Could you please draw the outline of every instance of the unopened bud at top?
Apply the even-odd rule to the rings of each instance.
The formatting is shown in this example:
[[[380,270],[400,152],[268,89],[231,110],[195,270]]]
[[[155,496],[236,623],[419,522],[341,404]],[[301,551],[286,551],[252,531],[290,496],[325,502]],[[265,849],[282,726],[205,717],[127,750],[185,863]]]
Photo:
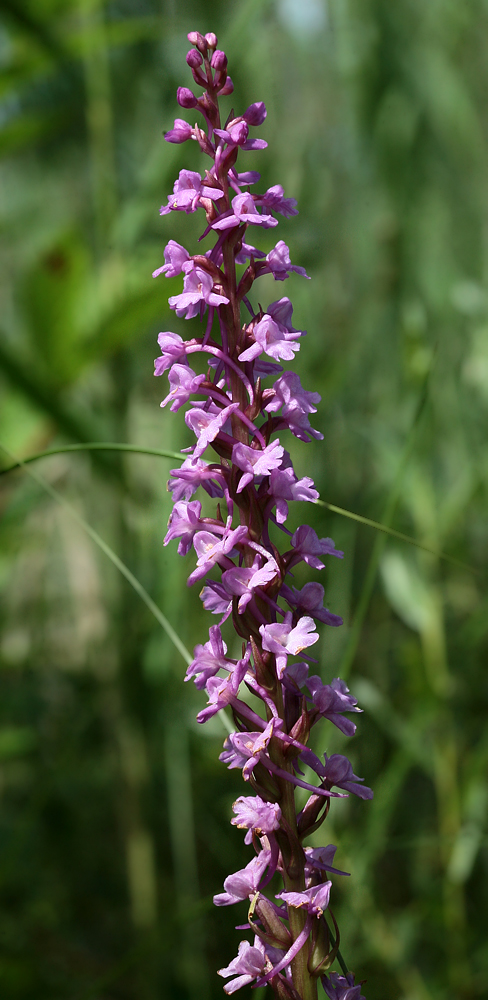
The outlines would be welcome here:
[[[211,65],[213,69],[219,70],[226,69],[228,60],[225,53],[220,50],[216,50],[213,54],[211,61]]]
[[[264,102],[258,102],[250,105],[246,110],[242,116],[245,121],[250,125],[257,126],[263,123],[267,114],[266,108]]]
[[[203,60],[200,52],[193,48],[187,53],[186,57],[186,61],[190,68],[197,68],[202,65]]]
[[[212,32],[205,34],[205,39],[208,47],[212,49],[216,49],[218,43],[217,36]]]
[[[197,106],[197,99],[193,93],[189,88],[183,87],[179,87],[177,90],[177,100],[179,105],[184,108],[189,109],[193,108]]]
[[[187,36],[189,42],[197,48],[203,55],[207,55],[207,50],[208,44],[206,40],[203,35],[199,32],[190,32]]]

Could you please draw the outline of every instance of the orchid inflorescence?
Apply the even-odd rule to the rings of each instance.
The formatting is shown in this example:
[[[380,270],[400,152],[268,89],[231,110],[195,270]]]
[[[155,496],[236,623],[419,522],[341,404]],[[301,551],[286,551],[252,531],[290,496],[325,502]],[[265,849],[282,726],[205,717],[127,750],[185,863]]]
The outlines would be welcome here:
[[[196,647],[185,677],[207,692],[208,702],[196,717],[201,724],[228,706],[236,729],[226,738],[220,759],[230,768],[239,768],[254,795],[238,797],[231,823],[246,831],[245,840],[257,853],[245,868],[229,876],[213,902],[220,907],[248,900],[248,927],[255,941],[241,941],[236,958],[219,973],[228,980],[223,989],[229,994],[246,985],[270,985],[281,1000],[313,1000],[319,979],[332,1000],[364,1000],[352,974],[327,973],[338,955],[339,931],[329,906],[331,875],[347,875],[333,866],[335,846],[314,849],[301,844],[326,819],[331,799],[352,793],[366,800],[373,794],[354,773],[347,757],[337,754],[320,758],[307,746],[312,727],[324,718],[350,737],[357,727],[347,714],[360,712],[345,682],[335,677],[329,684],[310,672],[311,656],[296,657],[317,642],[316,620],[337,628],[343,620],[323,606],[324,590],[319,582],[307,582],[300,590],[290,584],[293,568],[303,561],[317,571],[324,568],[323,556],[343,557],[330,538],[321,538],[306,524],[293,533],[286,527],[289,501],[315,501],[319,496],[310,477],[297,478],[290,456],[274,434],[284,429],[306,442],[323,436],[308,421],[321,396],[303,389],[298,375],[278,363],[292,361],[305,332],[292,327],[292,304],[286,296],[255,312],[248,295],[255,280],[266,273],[283,282],[293,271],[308,279],[305,269],[291,264],[288,247],[282,240],[267,254],[246,242],[248,227],[275,228],[277,215],[296,216],[296,202],[277,184],[261,194],[250,193],[260,176],[256,171],[236,172],[238,151],[265,149],[267,142],[250,136],[250,128],[264,123],[267,109],[261,101],[221,124],[218,98],[233,93],[225,53],[218,49],[216,35],[191,32],[187,61],[201,96],[182,86],[176,94],[181,107],[199,111],[205,128],[177,119],[165,139],[176,144],[193,138],[213,163],[204,176],[183,168],[161,213],[205,211],[206,226],[201,238],[216,236],[213,248],[193,256],[171,239],[164,252],[165,263],[153,275],[183,276],[183,292],[168,299],[178,317],[206,319],[205,334],[185,341],[173,331],[160,333],[155,375],[168,371],[170,390],[161,405],[176,411],[188,403],[185,422],[197,438],[179,469],[172,470],[169,485],[174,504],[164,542],[179,538],[178,552],[185,556],[193,546],[197,559],[187,583],[206,580],[200,595],[205,608],[221,619],[209,629],[209,641]],[[230,657],[220,628],[229,617],[243,645],[240,658]],[[192,499],[199,486],[218,501],[214,517],[202,516],[202,502]],[[198,375],[190,365],[191,354],[205,353],[208,371]],[[269,899],[263,892],[277,872],[284,888]],[[304,808],[296,809],[295,787],[310,793]],[[281,529],[288,547],[281,552],[273,540]],[[304,766],[316,775],[316,785],[304,779]],[[212,462],[203,457],[210,446],[216,455]]]

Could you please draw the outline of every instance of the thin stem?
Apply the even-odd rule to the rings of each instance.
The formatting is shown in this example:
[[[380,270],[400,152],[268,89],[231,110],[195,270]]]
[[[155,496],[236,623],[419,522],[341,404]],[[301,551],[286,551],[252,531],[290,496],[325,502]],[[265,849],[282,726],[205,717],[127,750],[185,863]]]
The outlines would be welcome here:
[[[285,891],[303,891],[305,887],[305,856],[299,842],[297,824],[297,812],[295,802],[295,795],[293,786],[289,781],[278,779],[282,795],[280,803],[283,818],[292,836],[297,849],[292,858],[292,864],[287,864],[288,859],[284,858],[283,871],[283,878]],[[317,981],[310,976],[307,966],[308,960],[308,948],[304,945],[295,957],[291,964],[294,985],[303,1000],[317,1000]],[[304,929],[308,915],[302,908],[288,907],[289,925],[293,940],[297,939]],[[277,689],[276,703],[280,717],[284,719],[283,691],[279,683]],[[293,768],[280,753],[282,767],[291,774]],[[294,846],[290,844],[292,852]]]

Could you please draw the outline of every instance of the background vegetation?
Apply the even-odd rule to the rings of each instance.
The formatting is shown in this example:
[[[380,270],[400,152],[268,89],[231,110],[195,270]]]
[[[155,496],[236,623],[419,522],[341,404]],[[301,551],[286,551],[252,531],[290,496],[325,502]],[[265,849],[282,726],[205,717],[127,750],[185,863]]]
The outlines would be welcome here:
[[[169,237],[191,248],[199,227],[191,217],[157,215],[179,169],[203,167],[197,149],[165,145],[161,136],[176,115],[175,89],[191,80],[184,62],[187,30],[215,30],[230,60],[237,108],[265,99],[267,152],[246,154],[266,184],[282,183],[301,213],[279,227],[295,262],[306,266],[313,282],[288,281],[298,325],[310,331],[297,360],[303,383],[323,396],[316,422],[326,437],[324,443],[289,442],[299,470],[313,475],[324,499],[392,526],[468,565],[453,565],[319,508],[311,508],[311,523],[345,550],[345,561],[327,569],[327,604],[346,619],[342,630],[323,630],[321,671],[325,678],[347,673],[365,711],[349,749],[356,771],[376,790],[373,803],[351,802],[332,808],[327,841],[339,844],[338,860],[354,877],[334,880],[344,957],[366,982],[367,1000],[469,1000],[488,996],[487,707],[488,602],[482,579],[487,556],[488,258],[487,171],[488,3],[476,0],[241,0],[236,4],[198,0],[3,0],[0,4],[0,441],[20,456],[58,445],[101,440],[180,450],[190,442],[182,418],[159,409],[166,382],[152,380],[158,330],[189,331],[166,307],[180,281],[151,280]],[[23,470],[1,477],[0,578],[2,592],[0,674],[0,994],[13,1000],[206,1000],[223,996],[216,970],[236,953],[235,911],[212,909],[211,896],[247,857],[240,834],[228,825],[231,802],[242,790],[239,773],[226,771],[217,759],[224,733],[217,721],[201,730],[193,720],[203,697],[182,682],[184,662],[149,611],[68,512]],[[168,459],[101,453],[56,455],[35,467],[108,542],[147,589],[191,650],[209,628],[195,591],[186,589],[187,562],[161,544],[168,515]],[[345,747],[340,735],[327,735],[329,752]],[[277,297],[270,280],[261,297]]]

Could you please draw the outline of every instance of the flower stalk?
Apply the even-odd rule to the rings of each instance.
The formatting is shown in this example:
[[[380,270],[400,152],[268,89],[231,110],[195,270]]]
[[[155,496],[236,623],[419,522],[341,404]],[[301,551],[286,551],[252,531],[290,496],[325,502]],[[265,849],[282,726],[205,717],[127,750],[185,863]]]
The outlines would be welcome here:
[[[261,176],[255,171],[237,172],[238,155],[268,145],[249,131],[266,120],[265,105],[257,101],[236,117],[232,110],[222,128],[219,99],[233,93],[225,53],[217,49],[216,35],[191,32],[187,62],[201,96],[184,86],[177,89],[178,104],[202,114],[204,127],[178,119],[164,138],[173,143],[195,140],[212,163],[204,175],[182,169],[161,215],[174,211],[205,212],[204,248],[213,236],[213,245],[194,256],[172,239],[164,250],[165,263],[153,275],[183,276],[183,292],[168,299],[177,316],[204,322],[205,334],[185,341],[172,331],[159,334],[160,357],[155,361],[155,375],[168,374],[170,390],[161,405],[176,411],[186,405],[185,422],[196,438],[180,468],[172,470],[168,486],[175,501],[164,542],[178,539],[178,553],[198,557],[187,583],[204,582],[200,596],[206,609],[220,620],[209,628],[209,641],[197,646],[186,674],[209,699],[196,718],[202,724],[225,707],[231,710],[236,730],[226,738],[220,759],[230,768],[239,768],[254,794],[236,800],[232,823],[241,829],[256,854],[244,869],[229,876],[214,901],[219,907],[248,902],[248,925],[255,941],[241,941],[236,959],[218,973],[228,980],[223,988],[228,995],[243,987],[269,985],[280,1000],[316,1000],[319,979],[331,1000],[364,1000],[353,976],[327,972],[338,954],[339,932],[330,910],[337,937],[333,937],[325,920],[332,884],[329,875],[348,875],[333,867],[335,845],[313,849],[304,842],[325,821],[332,799],[353,793],[366,800],[373,794],[353,772],[350,762],[342,755],[318,757],[308,746],[311,728],[325,719],[351,737],[357,728],[349,716],[362,710],[339,677],[327,683],[313,673],[313,659],[305,651],[319,640],[315,622],[338,628],[343,620],[323,606],[324,586],[311,580],[300,590],[293,586],[293,567],[303,562],[316,571],[324,570],[323,556],[343,558],[330,538],[319,538],[311,527],[302,524],[293,534],[286,525],[290,501],[314,502],[319,496],[310,477],[296,478],[291,458],[276,435],[285,429],[304,442],[323,436],[309,424],[321,396],[303,389],[298,375],[279,363],[292,361],[306,332],[292,327],[293,304],[286,296],[255,310],[250,297],[255,280],[266,273],[283,282],[293,271],[308,280],[305,269],[291,263],[288,246],[281,240],[267,253],[249,242],[248,230],[276,228],[279,216],[297,215],[296,203],[277,184],[261,194],[251,192]],[[241,658],[229,656],[222,628],[242,639]],[[192,498],[200,487],[218,503],[210,515],[204,515],[201,501]],[[263,893],[277,875],[283,887],[274,897]],[[297,809],[295,788],[308,790],[306,806]],[[200,353],[204,369],[199,375],[190,365]],[[314,784],[304,779],[304,765],[314,773]]]

